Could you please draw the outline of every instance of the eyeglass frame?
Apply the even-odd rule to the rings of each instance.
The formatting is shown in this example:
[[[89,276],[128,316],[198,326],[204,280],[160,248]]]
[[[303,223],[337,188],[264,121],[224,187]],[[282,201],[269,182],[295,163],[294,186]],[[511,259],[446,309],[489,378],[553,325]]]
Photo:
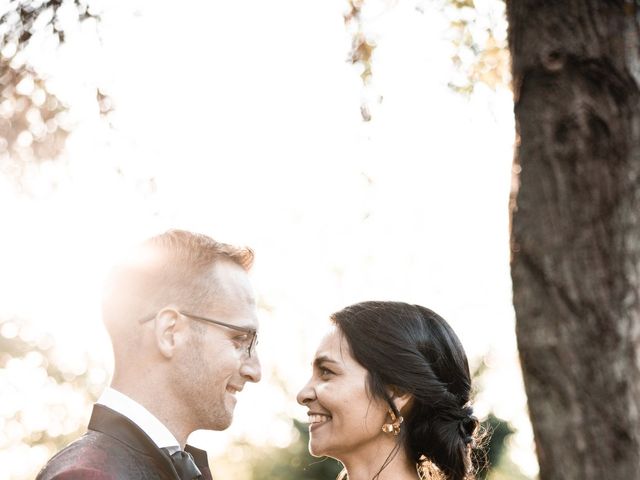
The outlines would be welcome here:
[[[249,327],[243,327],[196,315],[187,312],[176,310],[179,314],[192,319],[205,322],[224,327],[237,331],[249,334],[252,334],[251,339],[246,349],[247,356],[251,358],[254,349],[258,342],[257,330]],[[138,321],[142,324],[154,319],[157,313],[147,317],[143,318]]]

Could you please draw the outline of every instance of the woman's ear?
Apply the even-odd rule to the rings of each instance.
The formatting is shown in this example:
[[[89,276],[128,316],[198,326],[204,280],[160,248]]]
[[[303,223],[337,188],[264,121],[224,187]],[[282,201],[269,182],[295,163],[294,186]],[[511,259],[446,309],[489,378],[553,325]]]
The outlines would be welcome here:
[[[407,392],[402,393],[391,398],[398,411],[402,414],[406,414],[413,402],[413,395]]]
[[[406,413],[410,407],[414,398],[412,394],[408,392],[402,391],[396,387],[388,387],[387,390],[388,397],[389,397],[395,406],[398,412],[402,414]]]

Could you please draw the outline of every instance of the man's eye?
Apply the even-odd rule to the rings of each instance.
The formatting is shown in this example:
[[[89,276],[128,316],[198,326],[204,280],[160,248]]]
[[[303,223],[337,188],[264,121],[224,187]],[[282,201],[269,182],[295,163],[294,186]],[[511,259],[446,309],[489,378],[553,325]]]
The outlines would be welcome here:
[[[249,339],[249,336],[245,334],[241,335],[239,335],[234,337],[233,339],[236,343],[244,345],[244,344],[248,343]]]

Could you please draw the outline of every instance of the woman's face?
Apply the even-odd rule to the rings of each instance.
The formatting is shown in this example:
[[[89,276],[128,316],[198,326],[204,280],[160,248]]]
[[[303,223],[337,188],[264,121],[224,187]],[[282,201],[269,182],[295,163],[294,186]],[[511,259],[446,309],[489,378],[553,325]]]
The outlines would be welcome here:
[[[312,375],[308,382],[297,395],[297,401],[308,408],[310,437],[309,450],[313,456],[330,456],[340,460],[355,453],[364,453],[362,449],[374,451],[379,448],[385,435],[381,430],[382,425],[386,423],[388,407],[385,402],[374,398],[369,393],[366,386],[367,371],[353,359],[347,342],[338,328],[334,327],[321,341],[314,359]]]

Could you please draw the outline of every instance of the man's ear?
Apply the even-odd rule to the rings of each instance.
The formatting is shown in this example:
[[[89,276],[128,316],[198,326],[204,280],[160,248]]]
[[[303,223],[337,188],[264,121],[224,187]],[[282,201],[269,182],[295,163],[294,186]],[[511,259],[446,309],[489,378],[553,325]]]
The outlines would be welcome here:
[[[173,356],[176,348],[177,335],[182,326],[183,319],[176,309],[166,307],[159,311],[155,318],[154,323],[155,330],[154,330],[156,345],[163,356],[168,359]]]

